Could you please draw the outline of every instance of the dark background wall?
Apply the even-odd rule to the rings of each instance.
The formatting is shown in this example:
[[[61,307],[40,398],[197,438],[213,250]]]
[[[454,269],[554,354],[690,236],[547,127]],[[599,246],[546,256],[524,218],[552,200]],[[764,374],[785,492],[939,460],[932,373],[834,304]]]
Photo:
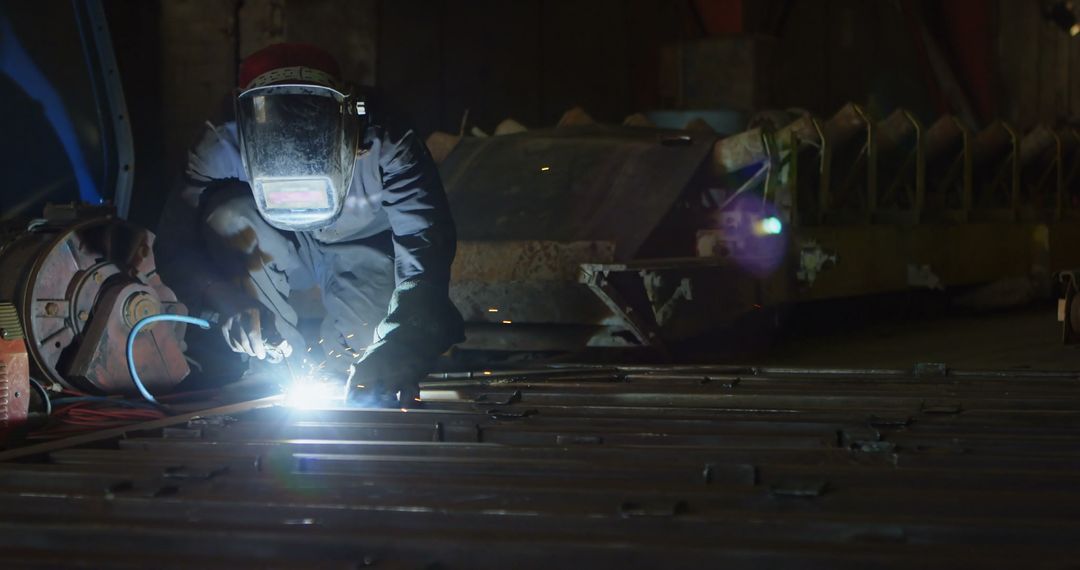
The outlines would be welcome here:
[[[619,122],[630,113],[678,105],[669,75],[664,75],[664,47],[711,38],[746,38],[764,54],[713,69],[719,77],[759,76],[766,88],[754,96],[751,107],[798,107],[826,117],[848,101],[860,102],[881,116],[902,105],[929,119],[942,112],[967,113],[980,125],[1001,117],[1023,128],[1080,114],[1080,39],[1069,37],[1042,17],[1039,0],[577,0],[105,0],[132,117],[137,150],[135,219],[152,224],[168,191],[182,168],[186,151],[207,121],[226,117],[239,59],[276,40],[303,41],[321,45],[339,57],[349,78],[378,86],[394,97],[424,135],[437,130],[457,132],[467,109],[470,125],[489,132],[502,120],[511,117],[530,127],[551,126],[570,107],[580,106],[599,121]],[[953,84],[941,80],[942,61],[951,73]]]

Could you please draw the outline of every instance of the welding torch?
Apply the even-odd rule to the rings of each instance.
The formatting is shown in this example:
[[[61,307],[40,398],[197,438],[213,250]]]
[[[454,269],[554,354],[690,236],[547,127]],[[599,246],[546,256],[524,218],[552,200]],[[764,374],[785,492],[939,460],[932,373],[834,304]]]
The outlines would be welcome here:
[[[263,339],[263,343],[265,348],[265,360],[272,364],[276,364],[285,361],[290,370],[290,376],[294,376],[287,358],[293,350],[287,341],[275,330],[270,334],[266,335]],[[212,311],[203,311],[200,315],[200,317],[215,327],[221,327],[223,323],[220,313]]]

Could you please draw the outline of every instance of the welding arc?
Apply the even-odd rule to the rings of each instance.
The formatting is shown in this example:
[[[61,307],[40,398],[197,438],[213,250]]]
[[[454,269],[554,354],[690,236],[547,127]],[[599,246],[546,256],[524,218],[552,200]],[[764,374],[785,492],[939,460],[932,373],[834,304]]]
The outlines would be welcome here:
[[[210,329],[210,323],[204,319],[184,315],[160,314],[146,317],[138,321],[132,328],[128,335],[126,347],[126,355],[131,376],[136,387],[145,400],[154,404],[158,403],[142,382],[137,372],[133,352],[134,341],[138,333],[144,326],[161,321],[180,322],[199,326],[204,329]]]

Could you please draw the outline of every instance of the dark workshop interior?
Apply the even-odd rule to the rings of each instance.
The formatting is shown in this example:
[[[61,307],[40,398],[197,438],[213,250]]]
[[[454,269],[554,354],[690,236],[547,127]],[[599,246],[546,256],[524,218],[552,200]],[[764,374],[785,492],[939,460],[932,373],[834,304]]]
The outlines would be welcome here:
[[[697,568],[1076,568],[1080,553],[1080,12],[1073,0],[0,0],[0,296],[0,568]]]

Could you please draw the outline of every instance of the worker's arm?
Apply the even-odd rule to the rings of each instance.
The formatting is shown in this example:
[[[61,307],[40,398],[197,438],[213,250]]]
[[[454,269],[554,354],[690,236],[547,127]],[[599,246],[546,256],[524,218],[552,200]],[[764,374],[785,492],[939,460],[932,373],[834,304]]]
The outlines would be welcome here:
[[[382,205],[388,216],[393,235],[396,285],[386,317],[376,329],[375,342],[358,364],[354,384],[374,383],[392,391],[397,386],[413,385],[428,371],[433,360],[453,344],[464,339],[462,318],[448,297],[450,269],[455,254],[456,233],[438,171],[424,144],[412,129],[390,117],[375,128],[380,141],[379,159],[383,180]]]
[[[224,338],[233,350],[261,358],[266,353],[263,349],[261,318],[258,304],[237,285],[242,275],[226,275],[221,270],[221,265],[211,262],[205,238],[209,228],[205,218],[207,202],[218,190],[237,185],[247,185],[239,180],[243,175],[235,134],[229,126],[213,126],[207,122],[207,128],[199,142],[189,153],[183,183],[169,196],[159,224],[155,250],[156,262],[164,279],[183,301],[196,308],[219,313]],[[241,270],[244,264],[236,264]]]

